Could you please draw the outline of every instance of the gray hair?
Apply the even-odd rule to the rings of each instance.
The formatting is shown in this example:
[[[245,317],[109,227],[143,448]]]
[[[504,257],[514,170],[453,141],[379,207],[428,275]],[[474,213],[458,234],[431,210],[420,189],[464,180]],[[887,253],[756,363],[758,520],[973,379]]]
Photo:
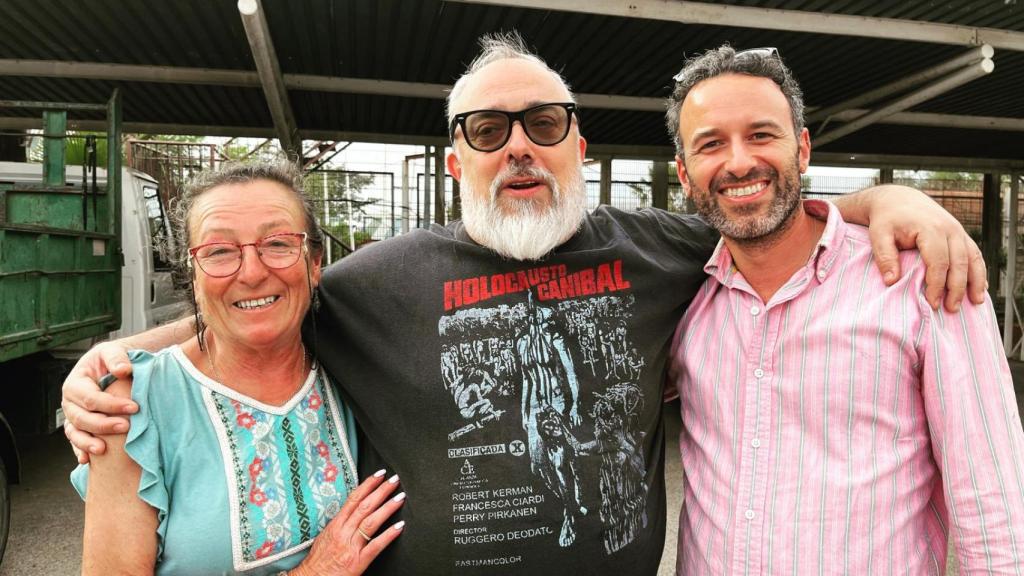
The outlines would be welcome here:
[[[303,212],[304,226],[312,257],[318,259],[322,254],[323,234],[317,222],[312,204],[303,190],[303,175],[297,164],[283,159],[279,160],[229,163],[216,170],[201,171],[191,178],[180,197],[175,200],[169,214],[176,253],[174,257],[175,279],[187,284],[186,292],[192,303],[195,320],[194,326],[201,350],[204,344],[203,332],[205,328],[194,294],[194,284],[188,280],[193,272],[188,269],[188,249],[191,244],[190,215],[197,199],[207,192],[219,186],[230,184],[244,184],[259,181],[268,181],[280,184],[293,193]]]
[[[303,190],[302,172],[295,163],[285,160],[228,163],[216,170],[202,171],[194,175],[187,184],[181,196],[176,200],[170,214],[172,229],[179,252],[177,259],[179,266],[187,266],[188,248],[192,244],[189,221],[195,202],[203,193],[220,186],[230,184],[244,184],[262,180],[280,184],[293,193],[295,198],[300,204],[305,222],[304,226],[308,241],[315,252],[323,243],[323,235],[316,219],[314,208]]]
[[[774,49],[736,52],[730,45],[723,45],[716,49],[709,50],[702,55],[687,60],[685,66],[675,78],[675,85],[672,93],[667,100],[666,120],[668,132],[674,143],[679,156],[684,158],[684,150],[679,134],[680,110],[687,95],[700,82],[719,76],[729,74],[740,74],[770,79],[778,86],[790,105],[793,125],[795,134],[799,135],[804,126],[804,106],[802,92],[791,72],[785,65]]]
[[[449,125],[456,113],[452,106],[456,99],[460,97],[470,77],[486,66],[496,61],[507,59],[521,59],[536,63],[552,74],[565,88],[569,95],[571,101],[575,103],[575,97],[565,79],[542,59],[528,49],[522,36],[515,31],[486,34],[480,37],[478,41],[481,51],[468,66],[466,70],[455,83],[446,100],[446,114]]]

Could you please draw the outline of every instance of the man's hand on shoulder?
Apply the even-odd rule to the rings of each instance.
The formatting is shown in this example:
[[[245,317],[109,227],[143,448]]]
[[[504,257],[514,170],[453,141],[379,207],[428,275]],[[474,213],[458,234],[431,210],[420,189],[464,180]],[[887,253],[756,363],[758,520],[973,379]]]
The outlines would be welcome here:
[[[131,366],[124,346],[116,342],[106,342],[93,347],[80,358],[65,380],[62,389],[62,408],[66,419],[64,430],[75,451],[79,463],[88,462],[90,454],[102,454],[106,447],[105,443],[94,435],[118,434],[128,431],[129,422],[125,416],[137,412],[138,405],[128,398],[120,397],[101,391],[97,382],[109,372],[120,379],[129,379],[131,375]]]
[[[926,266],[926,299],[935,310],[942,303],[949,312],[957,311],[965,294],[976,304],[983,303],[988,286],[986,266],[979,248],[956,218],[924,193],[905,186],[888,184],[876,186],[836,201],[847,221],[868,225],[875,260],[887,285],[893,284],[901,275],[898,253],[900,249],[918,249]]]

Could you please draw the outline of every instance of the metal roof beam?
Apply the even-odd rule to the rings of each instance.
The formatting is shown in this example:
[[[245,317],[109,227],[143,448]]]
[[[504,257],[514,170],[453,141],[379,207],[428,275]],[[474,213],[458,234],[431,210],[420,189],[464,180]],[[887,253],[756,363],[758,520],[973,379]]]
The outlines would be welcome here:
[[[879,124],[919,126],[945,128],[1010,131],[1015,132],[1024,132],[1024,118],[981,116],[973,116],[933,113],[912,112],[899,112],[878,121]],[[870,112],[866,109],[851,109],[832,115],[833,120],[849,122]],[[812,143],[816,143],[817,139],[812,136]]]
[[[298,130],[269,30],[265,13],[259,0],[238,0],[237,4],[256,66],[257,71],[281,147],[297,158],[301,158],[301,141],[298,136]]]
[[[880,108],[857,118],[836,129],[816,137],[814,141],[819,147],[863,128],[897,112],[903,111],[989,73],[994,70],[994,64],[992,60],[986,58],[977,63],[952,74],[908,95],[903,96]]]
[[[111,81],[261,87],[260,77],[254,72],[214,69],[163,67],[99,63],[0,59],[0,76],[53,77]],[[444,100],[451,88],[450,84],[440,84],[294,74],[283,74],[284,87],[291,90],[408,97]],[[595,94],[578,94],[577,99],[581,106],[589,108],[652,111],[664,112],[664,100],[656,98]]]
[[[430,99],[445,99],[452,86],[444,84],[439,84],[384,80],[292,74],[285,74],[284,78],[286,86],[290,89],[308,91],[374,95],[401,96]]]
[[[245,87],[260,87],[257,73],[231,70],[145,66],[55,61],[11,60],[0,59],[0,76],[54,77],[131,82],[150,82],[180,84],[219,85]],[[444,99],[451,86],[439,84],[303,75],[283,74],[287,89],[356,94]],[[963,116],[914,113],[898,113],[881,122],[896,124],[950,126],[951,119],[957,127],[984,129],[1020,130],[1020,124],[1024,119]],[[665,102],[659,98],[577,93],[578,103],[585,108],[664,112]],[[848,121],[865,113],[861,108],[832,113],[833,119]],[[809,107],[808,121],[818,113],[817,109]],[[945,124],[935,123],[934,118],[942,118]]]
[[[1024,32],[898,19],[739,6],[679,0],[563,0],[555,4],[557,9],[553,10],[551,0],[450,0],[450,1],[552,11],[563,11],[599,15],[648,19],[684,23],[839,35],[969,46],[987,44],[999,49],[1024,51]]]
[[[275,138],[275,130],[270,127],[199,125],[140,122],[122,122],[122,132],[130,133],[259,138]],[[298,134],[302,139],[317,140],[333,140],[366,142],[388,144],[431,145],[446,146],[450,143],[447,136],[426,136],[374,133],[333,130],[299,130]],[[41,120],[34,117],[0,117],[0,131],[20,131],[41,129]],[[105,132],[107,127],[105,122],[97,120],[80,120],[68,119],[68,130]]]
[[[207,85],[246,87],[260,87],[260,81],[258,73],[250,71],[178,67],[42,60],[0,59],[0,76],[49,77],[74,79]]]
[[[973,49],[962,55],[880,87],[831,106],[819,109],[807,115],[806,124],[813,124],[819,121],[825,120],[839,112],[871,104],[890,96],[904,92],[920,84],[942,77],[985,58],[991,59],[994,54],[993,48],[987,44]]]

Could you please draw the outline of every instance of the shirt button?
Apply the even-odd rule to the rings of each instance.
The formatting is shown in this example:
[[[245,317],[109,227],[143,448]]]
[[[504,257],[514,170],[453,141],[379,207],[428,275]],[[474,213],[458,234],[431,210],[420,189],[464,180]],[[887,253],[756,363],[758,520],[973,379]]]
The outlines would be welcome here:
[[[751,315],[755,316],[759,314],[761,309],[757,306],[755,305],[750,308],[750,311]]]
[[[755,515],[754,511],[748,509],[745,513],[745,518],[748,520],[753,520]]]
[[[817,273],[818,278],[820,279],[824,279],[827,273],[828,272],[824,269],[819,269]]]
[[[759,368],[754,370],[754,373],[755,377],[760,378],[764,376],[764,371]]]
[[[761,442],[758,438],[754,438],[751,442],[751,444],[754,448],[758,448],[761,446]]]

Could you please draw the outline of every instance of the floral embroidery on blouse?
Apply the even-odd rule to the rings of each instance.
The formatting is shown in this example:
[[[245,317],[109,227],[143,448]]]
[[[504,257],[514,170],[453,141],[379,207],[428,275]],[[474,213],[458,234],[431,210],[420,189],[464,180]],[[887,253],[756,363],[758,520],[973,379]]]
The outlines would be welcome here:
[[[357,485],[354,464],[348,450],[340,408],[322,379],[317,377],[301,399],[286,413],[276,414],[251,405],[236,395],[207,388],[203,390],[212,421],[222,445],[229,488],[234,566],[239,571],[265,565],[307,546],[332,517],[339,512],[345,495]]]

